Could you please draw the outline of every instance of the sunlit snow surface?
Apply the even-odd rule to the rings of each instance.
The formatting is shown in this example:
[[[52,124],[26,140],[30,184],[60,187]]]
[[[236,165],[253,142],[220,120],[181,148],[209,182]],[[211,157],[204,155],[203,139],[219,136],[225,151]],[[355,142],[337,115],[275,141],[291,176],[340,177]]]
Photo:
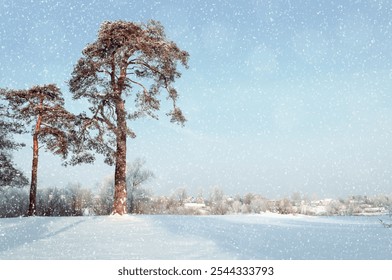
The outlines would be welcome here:
[[[0,219],[0,259],[168,259],[392,259],[392,229],[383,228],[376,217],[322,217],[288,216],[267,214],[263,215],[210,216],[128,216],[122,217],[110,216],[88,217],[44,217]]]

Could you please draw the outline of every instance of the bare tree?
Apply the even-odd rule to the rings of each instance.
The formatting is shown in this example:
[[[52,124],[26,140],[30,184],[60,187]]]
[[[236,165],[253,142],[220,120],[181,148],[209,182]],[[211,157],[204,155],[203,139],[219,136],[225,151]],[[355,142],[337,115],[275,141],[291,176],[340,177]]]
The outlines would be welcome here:
[[[94,212],[98,215],[109,215],[111,212],[113,204],[114,183],[112,178],[106,178],[101,184],[94,206]]]
[[[137,158],[134,162],[127,164],[126,184],[128,189],[131,189],[128,193],[129,208],[131,213],[137,212],[136,205],[138,200],[144,200],[146,197],[146,192],[140,188],[141,185],[154,177],[153,172],[149,170],[144,168],[145,160]]]
[[[227,199],[225,196],[223,191],[218,187],[214,187],[211,194],[210,195],[210,205],[211,213],[214,214],[220,215],[224,215],[228,212],[229,208],[228,206]]]
[[[26,90],[5,90],[5,96],[10,105],[11,113],[14,119],[22,122],[27,126],[32,125],[33,149],[33,153],[31,177],[30,188],[30,199],[28,215],[31,216],[36,214],[36,202],[37,182],[38,162],[40,143],[48,150],[54,154],[59,155],[65,158],[67,156],[70,137],[68,131],[72,131],[73,121],[75,120],[75,116],[67,111],[64,107],[64,100],[60,90],[55,84],[48,84],[50,85],[36,86]]]
[[[290,200],[286,198],[282,199],[283,200],[278,201],[277,208],[277,212],[280,214],[289,214],[293,213],[293,209],[292,204]]]
[[[138,158],[132,162],[127,164],[126,179],[127,191],[127,198],[129,207],[128,209],[130,213],[140,213],[141,208],[145,209],[144,205],[151,196],[148,191],[143,188],[142,189],[142,185],[153,178],[154,178],[153,172],[145,168],[145,160]],[[96,213],[102,215],[106,215],[110,214],[113,205],[113,201],[114,189],[113,187],[114,183],[112,178],[105,180],[102,185],[99,192],[95,210]]]
[[[127,121],[135,120],[144,116],[159,117],[155,114],[160,108],[159,94],[162,88],[168,93],[168,97],[172,102],[173,108],[168,114],[173,122],[184,124],[185,118],[176,103],[179,95],[172,85],[181,75],[177,68],[178,62],[187,68],[188,53],[179,49],[175,43],[167,39],[162,25],[156,21],[150,21],[146,24],[121,21],[105,22],[101,25],[96,41],[86,46],[82,53],[83,55],[76,64],[69,83],[74,99],[86,98],[91,104],[90,110],[91,116],[82,116],[81,134],[83,138],[82,142],[89,149],[104,155],[106,164],[115,165],[115,183],[114,200],[112,214],[127,214],[126,161],[126,143],[127,137],[135,137],[135,133],[129,128]],[[71,163],[76,164],[85,161],[94,161],[94,155],[82,153],[73,158]],[[133,102],[125,104],[126,98],[132,96]]]

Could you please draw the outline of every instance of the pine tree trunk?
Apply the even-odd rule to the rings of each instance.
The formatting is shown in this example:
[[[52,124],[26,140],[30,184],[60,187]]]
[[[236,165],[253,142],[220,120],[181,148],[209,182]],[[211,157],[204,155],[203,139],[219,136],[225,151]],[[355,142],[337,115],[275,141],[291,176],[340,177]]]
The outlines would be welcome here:
[[[126,176],[126,134],[127,128],[125,108],[125,102],[120,97],[116,104],[117,126],[116,138],[117,144],[116,156],[115,171],[115,183],[114,202],[113,207],[112,214],[117,214],[122,215],[127,213],[127,199]]]
[[[29,205],[28,216],[35,216],[36,214],[36,203],[37,183],[38,161],[39,152],[38,139],[42,118],[41,114],[38,117],[33,136],[33,157],[32,162],[31,181],[30,190]]]

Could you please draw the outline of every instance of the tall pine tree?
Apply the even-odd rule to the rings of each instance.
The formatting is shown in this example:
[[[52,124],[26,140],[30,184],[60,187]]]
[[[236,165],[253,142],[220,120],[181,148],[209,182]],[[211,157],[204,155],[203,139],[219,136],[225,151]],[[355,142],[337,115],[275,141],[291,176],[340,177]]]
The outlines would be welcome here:
[[[180,109],[177,105],[178,94],[172,85],[181,75],[177,68],[178,62],[187,68],[188,53],[178,48],[176,44],[166,38],[163,27],[159,22],[153,21],[143,24],[121,21],[105,22],[101,25],[96,41],[86,46],[74,69],[69,85],[75,99],[86,98],[91,104],[90,110],[91,114],[83,119],[82,130],[84,139],[83,143],[90,149],[97,151],[105,156],[105,162],[111,165],[115,165],[115,181],[114,202],[112,214],[127,214],[126,161],[127,137],[135,137],[134,133],[129,127],[127,121],[134,120],[147,115],[156,118],[156,113],[160,108],[160,102],[159,95],[162,89],[167,92],[167,99],[172,101],[173,108],[168,114],[173,122],[184,123],[185,119]],[[75,157],[73,162],[78,163],[79,159]],[[86,153],[81,159],[86,160]]]
[[[36,86],[26,90],[5,90],[5,97],[9,103],[11,115],[14,119],[24,124],[25,128],[30,127],[32,132],[33,148],[33,152],[30,187],[30,198],[28,216],[36,215],[36,202],[37,184],[38,164],[40,145],[50,151],[54,154],[62,156],[64,158],[67,156],[69,147],[70,133],[73,129],[73,125],[76,117],[64,108],[64,100],[60,90],[55,84],[48,84],[50,85]]]

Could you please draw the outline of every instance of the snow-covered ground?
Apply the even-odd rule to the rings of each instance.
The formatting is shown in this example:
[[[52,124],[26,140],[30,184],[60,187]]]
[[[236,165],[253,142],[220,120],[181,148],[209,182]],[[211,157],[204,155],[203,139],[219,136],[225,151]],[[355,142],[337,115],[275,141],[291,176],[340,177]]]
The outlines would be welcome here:
[[[135,216],[131,215],[122,217],[110,216],[86,217],[44,217],[0,219],[0,259],[119,259],[273,259],[392,259],[392,229],[382,227],[377,217],[315,217],[265,214],[263,215],[202,216]]]

